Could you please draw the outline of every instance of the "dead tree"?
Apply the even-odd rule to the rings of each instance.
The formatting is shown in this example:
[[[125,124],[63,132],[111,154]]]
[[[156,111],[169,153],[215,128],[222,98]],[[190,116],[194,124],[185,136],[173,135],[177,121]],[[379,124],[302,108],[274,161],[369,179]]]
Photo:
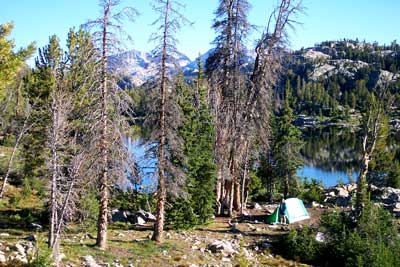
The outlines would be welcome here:
[[[151,36],[151,40],[156,42],[156,47],[153,52],[160,61],[159,71],[155,79],[155,87],[160,91],[156,95],[156,99],[157,107],[152,107],[153,112],[150,113],[157,116],[156,118],[151,115],[148,117],[147,122],[153,121],[155,125],[152,130],[151,142],[156,143],[157,173],[158,180],[157,191],[157,209],[156,220],[152,239],[159,243],[163,243],[163,238],[165,214],[165,204],[167,196],[167,187],[172,188],[171,179],[166,179],[169,177],[174,177],[175,182],[181,183],[182,172],[172,164],[171,159],[172,153],[176,156],[180,154],[181,141],[177,134],[177,130],[175,126],[178,122],[180,113],[175,102],[172,100],[174,93],[171,84],[170,76],[176,69],[176,58],[179,54],[176,48],[177,41],[175,35],[182,25],[188,22],[183,15],[179,13],[179,9],[183,7],[178,1],[170,0],[155,0],[154,10],[159,14],[159,18],[152,25],[157,25],[160,33],[156,32]]]
[[[55,76],[55,86],[51,93],[51,104],[50,111],[52,115],[51,124],[48,131],[47,144],[50,151],[48,168],[51,174],[51,189],[49,233],[49,246],[52,250],[53,258],[56,265],[60,266],[60,246],[63,230],[67,222],[71,221],[76,211],[77,193],[81,190],[85,190],[85,186],[88,164],[89,151],[87,144],[90,136],[86,133],[90,130],[77,126],[76,121],[83,122],[86,115],[82,110],[87,109],[85,96],[96,77],[96,62],[98,58],[90,34],[81,29],[76,32],[70,30],[67,41],[68,49],[58,69],[61,73]]]
[[[250,6],[246,0],[221,0],[217,9],[213,27],[219,34],[214,42],[217,47],[207,60],[206,65],[206,70],[211,88],[211,103],[214,113],[216,128],[216,144],[215,148],[217,168],[217,183],[216,188],[217,196],[216,198],[217,214],[222,214],[225,206],[229,207],[229,214],[232,215],[233,205],[237,208],[240,204],[234,201],[234,191],[240,194],[240,190],[237,165],[235,164],[236,160],[236,140],[233,135],[238,125],[238,113],[241,99],[246,89],[244,85],[246,80],[241,72],[241,67],[245,50],[245,40],[250,28],[250,25],[247,19],[247,14]]]
[[[3,127],[7,124],[5,120],[9,121],[10,127],[15,127],[16,134],[13,149],[7,163],[7,167],[0,190],[0,199],[4,196],[9,177],[11,173],[16,155],[21,142],[25,134],[28,132],[32,125],[30,121],[31,111],[35,104],[29,105],[27,100],[23,98],[22,93],[24,85],[24,78],[27,74],[28,71],[25,68],[18,72],[17,80],[15,87],[17,88],[9,88],[7,93],[7,97],[0,105],[0,111],[1,123]],[[15,113],[14,116],[7,116],[8,113]]]
[[[101,167],[100,173],[98,173],[99,199],[99,210],[97,240],[96,245],[102,249],[106,249],[107,239],[108,211],[110,176],[110,162],[115,160],[113,158],[113,142],[118,142],[117,140],[123,137],[116,134],[113,122],[112,112],[120,113],[121,109],[126,109],[127,105],[118,106],[115,98],[119,92],[114,80],[110,79],[110,75],[108,71],[108,59],[111,53],[119,50],[121,42],[118,38],[117,33],[122,33],[122,27],[120,24],[124,18],[132,20],[137,13],[133,8],[125,8],[118,12],[113,12],[120,2],[119,0],[101,0],[100,3],[103,13],[101,17],[95,20],[87,22],[85,25],[88,29],[96,29],[93,34],[94,40],[98,46],[100,57],[100,70],[98,91],[100,99],[96,98],[100,101],[101,105],[98,109],[100,112],[98,119],[99,123],[95,122],[96,128],[101,130],[95,134],[99,134],[99,138],[94,139],[98,141],[96,145],[101,159],[99,163]],[[117,147],[124,146],[120,142]]]
[[[247,77],[243,86],[240,81],[241,74],[240,63],[240,56],[243,51],[239,46],[246,28],[246,12],[248,4],[244,1],[222,0],[216,14],[222,9],[225,19],[215,25],[224,29],[217,39],[217,43],[221,48],[211,56],[207,63],[210,83],[218,92],[214,93],[216,101],[214,103],[217,119],[216,160],[218,164],[217,199],[217,215],[222,213],[221,207],[225,201],[228,207],[230,216],[234,210],[239,211],[245,203],[243,199],[246,180],[248,173],[250,157],[248,153],[256,139],[263,144],[264,149],[268,148],[269,131],[270,97],[278,81],[280,68],[280,53],[285,43],[287,35],[287,27],[292,27],[296,22],[292,19],[301,9],[300,2],[292,0],[282,0],[279,5],[271,15],[266,29],[258,42],[255,50],[256,56],[252,73]],[[242,179],[238,179],[242,175]]]
[[[7,164],[7,170],[5,175],[3,179],[3,182],[0,191],[0,198],[4,197],[3,196],[6,191],[6,187],[8,180],[9,176],[11,172],[15,156],[18,148],[23,137],[29,129],[31,126],[31,124],[29,124],[30,112],[29,110],[25,118],[22,126],[18,134],[11,154]]]
[[[382,87],[377,97],[377,99],[368,105],[368,110],[365,117],[365,121],[363,129],[362,150],[362,155],[360,164],[361,166],[359,175],[357,181],[356,204],[355,206],[357,215],[361,215],[366,199],[366,181],[370,162],[378,150],[384,149],[388,132],[387,125],[387,113],[388,109],[391,105],[392,99],[387,99],[387,94],[389,85],[389,81],[383,81]]]
[[[239,141],[238,146],[239,155],[242,159],[247,147],[252,145],[252,141],[258,140],[262,146],[264,150],[268,150],[269,130],[269,121],[271,109],[271,97],[273,89],[277,86],[281,68],[281,59],[282,51],[287,43],[287,27],[292,28],[298,23],[294,18],[298,13],[302,11],[301,1],[291,0],[282,0],[277,8],[271,14],[265,31],[258,42],[255,50],[256,56],[252,73],[250,77],[249,88],[246,98],[245,110],[241,113],[241,118],[240,123],[242,126],[236,133]]]
[[[68,125],[68,115],[72,103],[70,98],[67,93],[62,91],[62,87],[58,84],[56,89],[52,92],[52,101],[50,110],[52,114],[51,127],[49,128],[48,139],[47,143],[50,150],[50,156],[48,169],[51,174],[50,191],[50,209],[48,247],[52,248],[53,256],[57,263],[59,252],[60,240],[56,234],[57,230],[57,225],[61,219],[58,210],[60,206],[60,185],[66,181],[66,177],[64,171],[66,156],[63,152],[65,151],[68,143],[69,126]]]

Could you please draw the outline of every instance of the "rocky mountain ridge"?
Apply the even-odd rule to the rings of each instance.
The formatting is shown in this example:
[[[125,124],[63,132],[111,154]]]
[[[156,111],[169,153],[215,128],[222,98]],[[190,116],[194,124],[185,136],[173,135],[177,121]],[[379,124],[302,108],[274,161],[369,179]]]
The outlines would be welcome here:
[[[360,69],[373,67],[378,68],[379,59],[389,57],[396,61],[400,60],[400,52],[384,47],[379,47],[375,44],[355,41],[326,41],[311,47],[294,51],[285,51],[289,58],[293,58],[298,64],[306,64],[311,65],[312,70],[308,75],[309,80],[313,81],[317,81],[328,78],[333,75],[338,75],[350,79],[355,79]],[[136,50],[133,50],[112,56],[110,60],[110,69],[120,75],[129,77],[134,86],[139,86],[147,81],[152,79],[158,70],[158,64],[160,59],[150,52],[144,52]],[[180,54],[176,62],[176,67],[181,68],[186,76],[193,76],[197,71],[197,60],[191,60],[186,55]],[[390,71],[384,68],[380,68],[378,80],[380,84],[383,79],[392,82],[400,79],[400,73],[397,71]],[[251,65],[255,55],[250,48],[246,53],[244,60],[244,65]],[[203,65],[214,49],[210,49],[206,53],[199,55]],[[362,60],[358,59],[360,53],[364,53],[367,60]]]

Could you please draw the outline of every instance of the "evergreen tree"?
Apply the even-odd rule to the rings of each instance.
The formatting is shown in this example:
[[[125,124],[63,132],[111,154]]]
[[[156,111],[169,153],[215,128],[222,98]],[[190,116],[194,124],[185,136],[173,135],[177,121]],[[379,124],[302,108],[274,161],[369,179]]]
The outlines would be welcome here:
[[[56,85],[56,77],[62,76],[61,64],[63,55],[63,51],[61,50],[58,38],[55,35],[49,38],[49,44],[42,49],[39,49],[39,56],[35,61],[36,68],[32,70],[31,74],[26,79],[26,90],[29,102],[32,108],[29,124],[32,126],[23,140],[23,149],[24,166],[23,164],[24,174],[30,179],[39,179],[44,177],[46,173],[45,158],[46,160],[46,139],[47,141],[46,130],[51,121],[50,110],[50,97]]]
[[[300,150],[302,146],[300,130],[292,124],[293,118],[293,112],[290,106],[291,92],[289,84],[286,85],[285,92],[284,105],[276,120],[277,125],[275,129],[274,145],[273,149],[277,172],[283,177],[283,187],[284,199],[293,191],[292,185],[296,186],[295,174],[297,169],[301,166],[302,162],[301,157]]]
[[[25,61],[34,53],[35,47],[33,43],[32,43],[25,48],[20,49],[18,52],[14,52],[15,45],[13,41],[7,39],[11,33],[13,29],[14,25],[11,23],[6,23],[4,24],[0,24],[0,102],[3,102],[8,94],[7,91],[14,82],[19,72],[25,64]],[[0,111],[3,112],[3,110]]]
[[[198,61],[199,70],[197,80],[193,86],[189,87],[185,82],[182,73],[178,77],[176,87],[176,92],[178,99],[178,103],[182,111],[183,119],[179,130],[184,142],[184,147],[183,152],[185,160],[181,165],[185,171],[186,176],[185,191],[185,197],[181,198],[174,202],[173,208],[169,212],[168,216],[171,223],[177,227],[189,227],[198,224],[203,224],[210,218],[214,211],[214,200],[215,166],[213,162],[213,153],[214,127],[212,118],[206,102],[206,89],[200,63]]]
[[[358,217],[361,215],[365,204],[368,200],[366,189],[366,182],[367,176],[370,170],[370,163],[376,156],[380,152],[385,149],[387,136],[388,136],[388,120],[387,115],[388,109],[386,105],[387,99],[387,84],[384,84],[382,88],[380,88],[380,96],[377,98],[372,94],[367,105],[367,112],[365,115],[364,113],[362,130],[363,134],[362,147],[362,154],[360,172],[357,179],[356,211]]]

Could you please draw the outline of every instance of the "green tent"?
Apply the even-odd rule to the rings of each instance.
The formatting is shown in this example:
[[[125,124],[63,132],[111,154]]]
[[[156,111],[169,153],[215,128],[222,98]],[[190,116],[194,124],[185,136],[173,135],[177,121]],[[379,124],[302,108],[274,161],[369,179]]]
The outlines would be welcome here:
[[[295,198],[290,198],[285,200],[286,206],[286,210],[285,214],[287,223],[292,223],[304,220],[310,218],[308,213],[301,199]],[[280,205],[278,205],[278,206],[273,213],[266,218],[265,222],[270,224],[279,223],[280,223],[279,212]]]

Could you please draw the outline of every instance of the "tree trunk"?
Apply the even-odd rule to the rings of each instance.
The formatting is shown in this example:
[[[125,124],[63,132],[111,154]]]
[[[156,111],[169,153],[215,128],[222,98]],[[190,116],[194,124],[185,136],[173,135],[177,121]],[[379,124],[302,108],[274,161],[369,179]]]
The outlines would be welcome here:
[[[17,88],[16,102],[15,107],[15,114],[16,118],[19,118],[20,114],[20,108],[22,96],[22,92],[21,92],[23,81],[22,83],[22,79],[19,83],[18,87]]]
[[[241,204],[242,200],[241,193],[241,185],[237,179],[235,179],[236,181],[234,183],[234,194],[233,205],[233,209],[236,211],[240,211],[241,209]]]
[[[233,216],[233,211],[234,195],[235,195],[234,192],[234,186],[235,188],[234,184],[235,184],[233,180],[231,180],[229,186],[229,203],[228,201],[229,205],[228,216],[231,217]]]
[[[217,176],[216,189],[216,215],[221,215],[222,213],[223,200],[222,195],[222,172],[221,168],[218,168]]]
[[[61,266],[60,251],[60,238],[55,238],[52,247],[52,257],[54,261],[56,267],[57,267]]]
[[[108,148],[109,144],[107,138],[108,140],[108,98],[107,73],[107,21],[110,10],[105,8],[102,41],[102,68],[101,72],[102,99],[102,123],[101,143],[102,151],[102,172],[99,181],[99,190],[100,198],[99,207],[97,239],[96,245],[101,249],[106,249],[107,245],[107,237],[108,215],[108,201],[109,197],[108,186],[108,152],[109,154]]]
[[[107,237],[108,215],[108,188],[107,181],[108,175],[107,170],[103,170],[103,174],[101,177],[99,184],[100,197],[98,221],[97,241],[96,245],[101,249],[106,249],[107,245]]]
[[[284,198],[285,200],[288,196],[289,192],[289,175],[287,174],[285,175],[284,186]]]
[[[369,165],[370,159],[370,155],[367,153],[365,153],[362,160],[361,168],[360,173],[358,177],[357,182],[356,209],[357,213],[361,213],[361,212],[366,200],[366,191],[365,193],[366,187],[366,179],[368,172]]]
[[[243,214],[243,212],[246,207],[246,197],[245,192],[247,180],[248,170],[248,149],[246,144],[245,157],[245,162],[242,179],[241,190],[241,204],[240,213]]]
[[[160,134],[158,148],[158,177],[157,200],[157,211],[156,220],[154,228],[154,233],[152,239],[158,243],[163,243],[164,221],[165,206],[166,196],[165,173],[165,156],[166,134],[166,124],[165,126],[166,118],[165,104],[166,98],[166,87],[167,75],[166,71],[167,55],[167,46],[168,24],[168,18],[170,6],[169,0],[167,0],[165,7],[164,27],[163,38],[163,47],[161,63],[161,72],[160,101]]]

